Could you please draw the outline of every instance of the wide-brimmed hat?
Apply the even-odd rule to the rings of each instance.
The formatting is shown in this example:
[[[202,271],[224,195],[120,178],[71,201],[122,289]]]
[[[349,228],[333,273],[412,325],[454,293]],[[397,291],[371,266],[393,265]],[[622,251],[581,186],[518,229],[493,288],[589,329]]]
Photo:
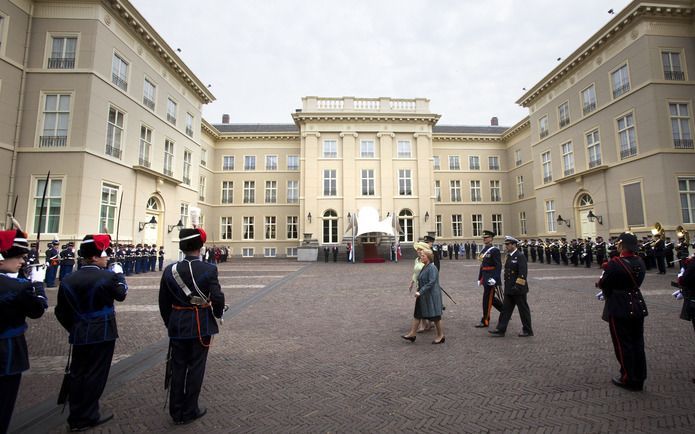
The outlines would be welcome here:
[[[430,245],[424,242],[416,242],[413,244],[413,248],[417,251],[418,250],[430,249]]]

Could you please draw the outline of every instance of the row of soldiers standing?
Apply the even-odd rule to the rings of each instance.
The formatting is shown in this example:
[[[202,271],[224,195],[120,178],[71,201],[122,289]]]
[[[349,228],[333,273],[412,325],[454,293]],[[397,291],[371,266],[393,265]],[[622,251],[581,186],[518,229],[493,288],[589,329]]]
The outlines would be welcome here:
[[[160,246],[158,250],[156,245],[140,244],[135,245],[131,244],[125,245],[120,243],[116,250],[116,261],[123,264],[124,273],[128,276],[135,274],[139,274],[149,272],[154,272],[158,264],[158,270],[162,272],[165,253],[164,246]]]

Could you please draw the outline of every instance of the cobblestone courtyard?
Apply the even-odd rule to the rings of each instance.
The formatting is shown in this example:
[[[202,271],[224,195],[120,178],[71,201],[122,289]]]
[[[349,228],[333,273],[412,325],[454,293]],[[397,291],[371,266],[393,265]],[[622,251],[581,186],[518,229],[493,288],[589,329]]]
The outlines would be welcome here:
[[[432,333],[420,334],[413,345],[401,339],[411,320],[413,300],[407,289],[412,261],[395,264],[300,263],[287,260],[236,260],[220,265],[220,278],[230,309],[211,350],[201,402],[209,411],[205,417],[185,427],[174,426],[164,408],[163,376],[167,337],[156,306],[160,272],[129,278],[130,291],[126,302],[116,306],[120,337],[102,407],[114,411],[115,419],[94,432],[417,432],[695,432],[695,336],[690,324],[678,319],[681,304],[671,297],[672,268],[666,276],[649,273],[642,288],[651,313],[645,324],[649,377],[641,394],[614,387],[609,380],[618,370],[606,323],[600,320],[602,305],[594,297],[599,270],[543,264],[529,264],[530,303],[536,337],[524,339],[515,336],[521,326],[516,311],[505,339],[490,338],[485,330],[472,327],[480,318],[481,290],[475,285],[478,261],[442,259],[441,284],[458,303],[445,302],[444,326],[447,339],[445,345],[430,345]],[[68,351],[67,336],[56,321],[51,308],[41,320],[31,322],[28,336],[32,368],[24,376],[10,432],[65,432],[68,426],[55,401]],[[48,291],[52,306],[55,302],[56,290]]]

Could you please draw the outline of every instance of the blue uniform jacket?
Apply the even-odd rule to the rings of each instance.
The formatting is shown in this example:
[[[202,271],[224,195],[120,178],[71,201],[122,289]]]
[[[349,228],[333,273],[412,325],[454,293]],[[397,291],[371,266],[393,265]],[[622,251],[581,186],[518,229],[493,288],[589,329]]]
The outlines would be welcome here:
[[[501,283],[501,270],[502,266],[501,261],[501,253],[498,247],[492,246],[486,246],[480,251],[479,258],[481,263],[478,280],[482,280],[482,284],[487,285],[488,278],[494,278],[498,285]]]
[[[622,319],[648,316],[648,312],[639,288],[645,277],[645,264],[639,256],[629,255],[630,256],[614,257],[603,265],[604,271],[598,283],[599,288],[603,291],[605,302],[602,319],[608,322],[611,317]]]
[[[219,329],[215,318],[220,318],[223,313],[225,301],[218,279],[218,271],[215,265],[201,261],[198,257],[187,256],[184,260],[179,262],[177,269],[182,280],[195,296],[196,293],[191,274],[191,269],[197,286],[210,302],[210,307],[196,310],[174,278],[172,272],[172,268],[175,264],[168,265],[163,273],[160,285],[159,300],[160,313],[165,325],[168,329],[168,337],[175,339],[187,339],[199,337],[198,330],[198,322],[200,327],[200,336],[210,336],[218,333]]]
[[[128,289],[123,273],[116,274],[109,270],[103,269],[93,265],[86,265],[65,277],[60,284],[55,312],[57,318],[60,323],[69,333],[69,342],[74,345],[81,345],[92,344],[115,340],[118,336],[114,306],[114,301],[125,301]]]
[[[0,274],[0,376],[14,375],[29,369],[29,363],[27,346],[24,334],[28,327],[25,317],[36,318],[41,317],[47,308],[47,301],[42,283],[11,277],[5,274]]]

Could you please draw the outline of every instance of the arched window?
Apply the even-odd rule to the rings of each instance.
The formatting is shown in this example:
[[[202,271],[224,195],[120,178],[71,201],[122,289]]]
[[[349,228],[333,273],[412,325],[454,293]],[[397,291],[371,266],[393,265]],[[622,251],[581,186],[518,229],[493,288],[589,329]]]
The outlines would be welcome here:
[[[399,238],[400,242],[413,242],[413,213],[407,209],[403,209],[399,214],[398,220],[400,227],[402,231]]]
[[[333,244],[338,243],[338,216],[335,210],[326,210],[322,216],[323,220],[323,244]]]
[[[146,205],[146,209],[151,211],[155,211],[159,210],[159,201],[154,197],[150,197]]]
[[[580,207],[594,206],[593,205],[594,203],[592,197],[588,194],[584,194],[579,198],[578,205]]]

